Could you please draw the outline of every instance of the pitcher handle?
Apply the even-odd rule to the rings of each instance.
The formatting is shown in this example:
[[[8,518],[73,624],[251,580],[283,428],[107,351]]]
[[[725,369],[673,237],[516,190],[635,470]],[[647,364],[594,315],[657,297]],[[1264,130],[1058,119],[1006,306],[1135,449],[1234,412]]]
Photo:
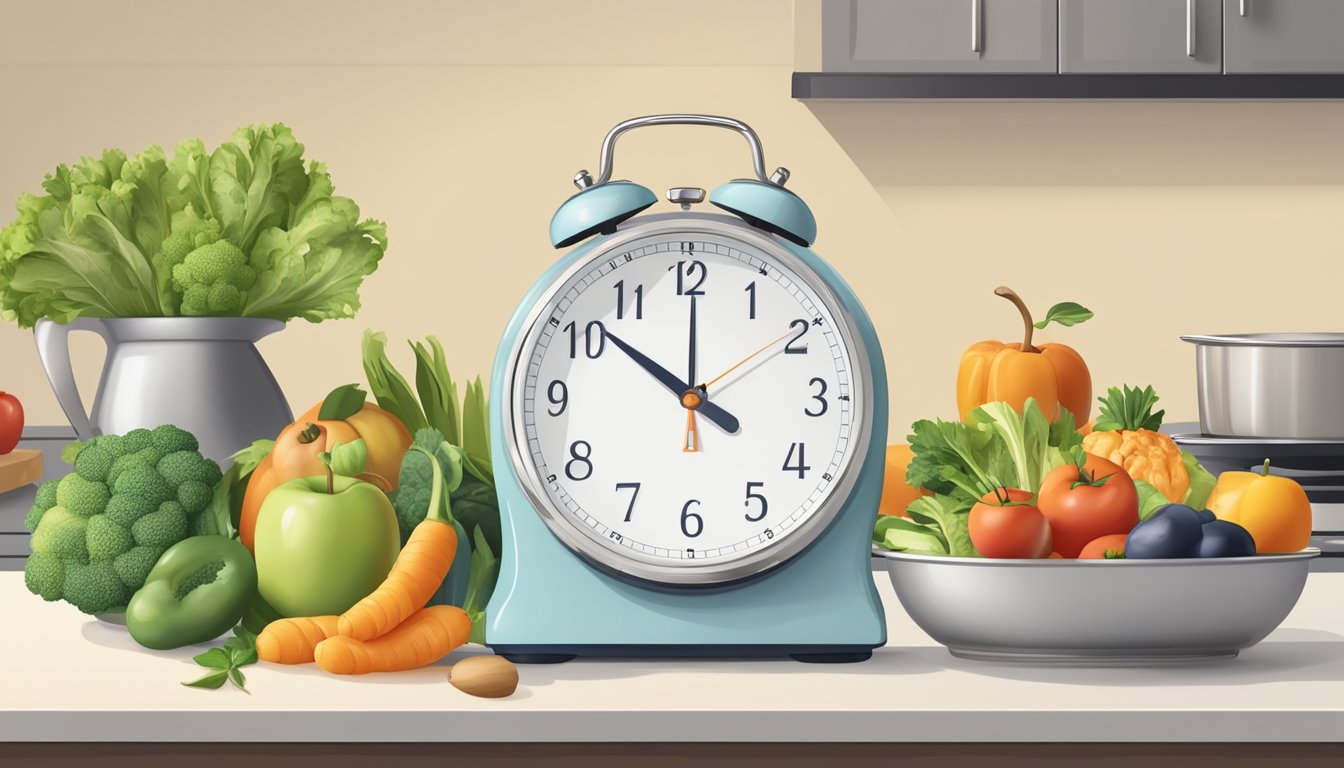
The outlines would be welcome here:
[[[96,333],[107,342],[107,329],[97,318],[77,318],[69,323],[61,324],[45,319],[39,320],[34,329],[34,336],[40,361],[59,404],[75,431],[77,440],[88,440],[95,436],[90,416],[83,403],[75,381],[69,350],[68,335],[73,331],[88,331]]]

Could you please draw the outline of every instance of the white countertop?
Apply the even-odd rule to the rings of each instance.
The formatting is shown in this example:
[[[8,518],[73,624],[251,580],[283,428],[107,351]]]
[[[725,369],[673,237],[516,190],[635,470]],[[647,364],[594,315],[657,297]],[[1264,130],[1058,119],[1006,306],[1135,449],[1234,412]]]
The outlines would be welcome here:
[[[155,653],[138,647],[121,627],[103,624],[63,604],[47,604],[25,591],[20,573],[0,573],[0,601],[6,616],[0,638],[0,741],[865,741],[1344,741],[1344,574],[1313,573],[1296,608],[1273,635],[1235,660],[1180,668],[1098,669],[1023,667],[955,659],[908,620],[883,573],[875,573],[888,616],[889,643],[865,664],[813,665],[784,660],[584,661],[520,667],[521,685],[509,700],[469,698],[446,682],[446,665],[480,649],[460,650],[438,665],[411,672],[348,678],[329,677],[314,667],[284,667],[262,663],[246,668],[250,696],[229,687],[210,692],[178,685],[200,674],[190,659],[200,648]]]

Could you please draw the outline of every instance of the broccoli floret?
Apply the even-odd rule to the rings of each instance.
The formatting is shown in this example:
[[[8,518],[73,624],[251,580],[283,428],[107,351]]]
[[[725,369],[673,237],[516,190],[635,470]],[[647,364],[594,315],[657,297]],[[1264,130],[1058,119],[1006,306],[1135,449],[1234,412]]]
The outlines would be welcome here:
[[[150,500],[124,494],[112,496],[103,514],[111,521],[125,528],[129,529],[135,521],[148,514],[157,510],[157,505]]]
[[[76,459],[74,466],[75,472],[81,477],[89,481],[104,484],[113,463],[118,456],[98,442],[105,439],[100,437],[95,439],[94,444],[81,451]]]
[[[77,473],[71,473],[60,480],[57,489],[57,504],[71,513],[86,517],[102,513],[110,496],[107,486],[100,482],[88,480]]]
[[[168,547],[186,537],[188,530],[188,521],[182,506],[175,501],[165,501],[156,511],[142,517],[132,525],[131,532],[136,544],[145,546]]]
[[[175,230],[161,243],[159,253],[155,258],[155,271],[159,278],[159,288],[161,300],[166,303],[165,310],[169,315],[178,313],[181,296],[180,291],[175,293],[168,288],[177,288],[172,278],[175,268],[184,263],[188,255],[200,247],[216,242],[220,239],[220,228],[214,221],[198,218],[193,211],[190,220],[184,225],[179,225],[175,221]]]
[[[165,480],[151,467],[141,464],[127,469],[116,478],[113,489],[115,495],[126,495],[135,497],[155,506],[175,497],[175,493]]]
[[[190,480],[181,484],[177,490],[177,499],[188,515],[197,515],[207,508],[213,500],[213,488],[205,483]]]
[[[86,545],[86,535],[87,521],[60,506],[56,506],[47,511],[39,525],[32,535],[30,545],[31,551],[66,561],[88,562],[88,553]]]
[[[204,458],[194,450],[188,451],[172,452],[164,456],[157,465],[158,472],[169,484],[175,488],[188,481],[194,481],[213,487],[222,476],[219,466],[211,460]]]
[[[206,584],[213,583],[226,564],[220,560],[208,563],[180,582],[174,594],[177,600],[181,601],[196,588]]]
[[[148,575],[163,552],[162,548],[146,546],[135,546],[117,557],[113,562],[114,571],[129,590],[133,591],[140,589]]]
[[[194,435],[178,427],[166,423],[152,430],[152,445],[163,455],[180,451],[199,451],[199,443]]]
[[[120,437],[124,455],[138,452],[153,445],[152,432],[144,428],[137,428]]]
[[[129,550],[133,544],[131,531],[111,520],[104,514],[90,518],[86,530],[86,542],[89,558],[93,562],[112,560]]]
[[[91,440],[91,446],[96,447],[105,452],[111,455],[113,460],[127,452],[124,437],[115,435],[101,435]]]
[[[29,591],[48,601],[54,601],[63,597],[65,577],[65,564],[61,559],[34,552],[29,555],[25,567],[25,583]]]
[[[225,239],[199,247],[187,254],[172,270],[174,288],[182,293],[181,311],[182,315],[241,315],[247,293],[256,281],[256,272],[248,263],[246,255],[236,246]]]
[[[25,516],[25,527],[31,533],[35,531],[46,511],[55,506],[57,502],[57,488],[60,482],[54,479],[41,484],[36,493],[34,503]]]
[[[197,442],[193,435],[171,425],[150,430],[139,429],[122,436],[108,435],[69,445],[66,454],[75,469],[58,481],[47,482],[38,489],[35,502],[24,519],[31,532],[31,553],[24,571],[28,589],[48,600],[64,599],[88,614],[122,608],[133,591],[139,588],[163,551],[187,536],[213,498],[212,484],[220,479],[219,467],[196,452]]]
[[[131,593],[118,576],[111,562],[104,561],[90,564],[67,563],[64,587],[64,596],[66,600],[84,613],[95,614],[125,606]]]

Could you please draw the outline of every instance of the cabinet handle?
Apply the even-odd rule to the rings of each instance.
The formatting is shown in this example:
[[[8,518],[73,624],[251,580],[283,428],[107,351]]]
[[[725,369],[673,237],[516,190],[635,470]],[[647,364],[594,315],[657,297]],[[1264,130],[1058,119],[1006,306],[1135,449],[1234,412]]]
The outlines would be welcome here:
[[[1245,17],[1249,16],[1249,10],[1250,0],[1239,0],[1239,14],[1241,17]]]
[[[983,0],[971,0],[971,48],[972,52],[979,53],[983,51]]]
[[[1186,0],[1186,56],[1192,58],[1196,56],[1196,0]]]

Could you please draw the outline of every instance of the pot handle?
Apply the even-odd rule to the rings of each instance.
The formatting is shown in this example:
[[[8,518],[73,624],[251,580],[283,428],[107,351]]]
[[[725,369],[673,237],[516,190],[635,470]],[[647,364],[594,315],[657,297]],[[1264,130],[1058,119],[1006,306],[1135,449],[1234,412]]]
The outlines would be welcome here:
[[[77,318],[68,323],[60,324],[44,318],[38,321],[34,329],[34,336],[40,361],[59,404],[75,431],[77,440],[88,440],[95,436],[90,416],[86,410],[76,384],[69,352],[68,336],[71,331],[92,331],[107,341],[107,327],[97,318]]]

